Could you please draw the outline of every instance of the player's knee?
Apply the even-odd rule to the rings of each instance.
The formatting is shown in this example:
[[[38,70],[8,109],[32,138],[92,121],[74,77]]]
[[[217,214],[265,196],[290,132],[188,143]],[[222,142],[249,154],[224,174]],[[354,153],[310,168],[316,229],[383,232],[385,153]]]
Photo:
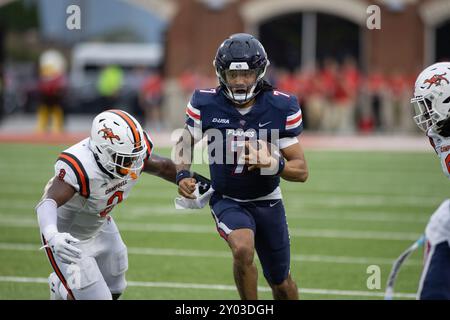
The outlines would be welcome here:
[[[82,289],[76,290],[73,291],[76,300],[112,300],[112,295],[107,286],[104,280],[100,280],[87,287]]]
[[[112,283],[108,285],[109,289],[113,295],[118,295],[120,296],[125,290],[127,286],[127,283],[125,278],[125,274],[122,275],[117,277],[116,278]]]
[[[254,247],[250,244],[237,244],[232,248],[233,256],[234,259],[237,263],[245,265],[252,264],[254,259]]]
[[[289,277],[287,278],[281,281],[281,282],[277,284],[278,283],[272,283],[271,285],[272,289],[273,289],[279,292],[287,292],[292,289],[297,287],[294,281]],[[275,279],[278,280],[280,279]]]
[[[270,284],[272,288],[275,287],[280,288],[282,289],[287,287],[293,283],[295,284],[289,275],[289,266],[286,264],[274,264],[276,265],[268,266],[270,267],[265,266],[264,271],[264,275],[269,284]]]
[[[228,242],[232,251],[233,256],[235,263],[243,264],[245,265],[253,263],[255,250],[254,243],[254,238],[253,231],[249,229],[239,229],[235,230],[229,235]]]
[[[298,289],[296,284],[289,276],[279,284],[274,284],[270,283],[271,289],[272,287],[273,297],[278,300],[294,300],[298,299]]]
[[[68,276],[69,274],[68,281],[69,285],[75,289],[81,290],[85,289],[99,281],[103,279],[103,278],[96,261],[93,257],[84,257],[76,264],[71,264],[67,269]]]
[[[76,299],[81,300],[111,300],[112,298],[111,293],[108,288],[96,262],[93,257],[85,257],[78,263],[74,265],[71,265],[72,271],[68,270],[70,276],[68,280],[70,286]]]
[[[111,255],[111,257],[109,261],[110,265],[111,275],[106,279],[110,290],[114,294],[120,294],[126,290],[127,284],[125,277],[125,274],[128,269],[128,260],[127,249],[125,246],[123,249]]]

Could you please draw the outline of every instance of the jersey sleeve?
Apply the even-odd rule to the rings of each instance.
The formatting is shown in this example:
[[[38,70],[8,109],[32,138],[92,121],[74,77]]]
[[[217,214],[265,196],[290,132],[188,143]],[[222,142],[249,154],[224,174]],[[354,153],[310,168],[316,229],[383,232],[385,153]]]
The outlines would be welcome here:
[[[144,131],[144,140],[146,144],[147,148],[146,157],[145,159],[148,160],[151,156],[153,149],[154,145],[152,140],[149,136],[147,132]]]
[[[186,110],[186,124],[191,127],[194,127],[196,124],[199,125],[201,120],[201,112],[200,108],[197,104],[197,92],[195,91],[187,105]]]
[[[290,96],[288,103],[288,107],[283,120],[284,126],[280,134],[280,140],[286,138],[292,138],[296,137],[302,133],[303,129],[303,125],[302,112],[297,99],[295,96]]]
[[[195,91],[187,105],[186,110],[186,120],[185,122],[190,132],[196,141],[201,140],[203,135],[201,121],[201,110],[200,106],[197,101],[197,91]]]
[[[54,167],[55,169],[55,176],[59,179],[70,185],[81,195],[86,198],[90,197],[89,179],[87,174],[81,162],[73,155],[69,153],[64,152],[59,155]]]

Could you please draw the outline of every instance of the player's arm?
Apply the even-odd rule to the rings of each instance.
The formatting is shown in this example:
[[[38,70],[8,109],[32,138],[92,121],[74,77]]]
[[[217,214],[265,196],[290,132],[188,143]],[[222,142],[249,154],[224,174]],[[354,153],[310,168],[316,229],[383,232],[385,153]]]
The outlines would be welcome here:
[[[54,177],[48,182],[41,200],[36,207],[38,222],[41,232],[54,254],[58,256],[63,261],[67,263],[75,262],[81,255],[81,250],[71,245],[71,243],[76,243],[80,241],[67,233],[60,233],[57,228],[57,208],[63,205],[73,197],[76,192],[74,188],[63,180],[57,177]]]
[[[52,177],[54,178],[50,179],[45,188],[44,193],[41,200],[49,199],[54,200],[58,207],[63,205],[73,197],[76,191],[72,186],[57,177]]]
[[[192,194],[195,190],[196,186],[195,187],[196,181],[192,176],[190,169],[192,163],[195,140],[189,129],[188,125],[185,125],[182,134],[180,138],[176,144],[176,149],[175,156],[174,160],[176,168],[176,182],[178,185],[178,191],[181,196],[191,199],[197,198]]]
[[[246,142],[246,147],[248,150],[248,154],[244,156],[245,162],[248,166],[248,170],[251,171],[257,168],[268,168],[272,169],[274,173],[280,175],[284,180],[299,182],[305,182],[308,177],[308,169],[304,153],[298,138],[288,138],[291,140],[285,148],[281,149],[281,155],[275,146],[263,141],[258,140],[258,147],[249,142]]]
[[[285,165],[283,170],[281,171],[280,176],[287,181],[304,182],[307,180],[309,174],[307,164],[302,147],[300,141],[297,142],[281,150],[281,154],[285,159]]]
[[[176,172],[177,174],[175,163],[171,159],[160,156],[156,154],[152,154],[150,158],[144,161],[144,172],[153,175],[157,176],[166,180],[173,183],[176,183]]]

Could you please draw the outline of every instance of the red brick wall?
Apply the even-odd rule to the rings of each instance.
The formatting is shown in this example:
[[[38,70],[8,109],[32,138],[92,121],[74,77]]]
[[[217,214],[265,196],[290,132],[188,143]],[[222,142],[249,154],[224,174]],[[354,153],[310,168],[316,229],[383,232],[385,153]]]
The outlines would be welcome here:
[[[381,30],[366,30],[368,48],[367,53],[368,69],[380,68],[383,72],[391,72],[395,71],[406,72],[413,72],[418,68],[422,67],[424,59],[424,25],[418,13],[418,6],[417,5],[407,5],[404,11],[400,12],[392,12],[382,5],[381,10]]]

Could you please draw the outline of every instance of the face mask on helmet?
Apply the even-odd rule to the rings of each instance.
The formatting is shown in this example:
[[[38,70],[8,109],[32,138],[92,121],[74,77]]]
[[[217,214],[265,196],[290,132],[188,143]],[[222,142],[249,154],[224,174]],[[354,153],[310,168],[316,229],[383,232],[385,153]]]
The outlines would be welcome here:
[[[415,114],[413,119],[417,125],[421,130],[425,132],[433,125],[432,116],[434,112],[432,108],[432,104],[431,97],[417,97],[410,100],[413,105]]]
[[[145,155],[146,155],[145,150],[140,150],[142,151],[137,151],[132,154],[114,153],[111,158],[113,159],[111,165],[115,165],[115,171],[120,176],[118,177],[127,180],[132,179],[136,179],[138,176],[138,172],[143,168]],[[142,147],[139,149],[143,149]]]
[[[261,76],[262,71],[253,69],[245,70],[232,70],[228,69],[223,72],[220,77],[222,81],[226,88],[226,93],[230,98],[232,100],[239,104],[245,103],[249,101],[257,94],[256,90],[259,78],[263,78]]]
[[[125,180],[137,179],[140,171],[144,165],[144,160],[146,156],[146,148],[140,147],[133,150],[133,152],[129,153],[118,152],[111,147],[107,145],[100,154],[107,154],[107,160],[100,162],[106,170],[113,175],[118,178]],[[99,156],[99,153],[95,154]]]

